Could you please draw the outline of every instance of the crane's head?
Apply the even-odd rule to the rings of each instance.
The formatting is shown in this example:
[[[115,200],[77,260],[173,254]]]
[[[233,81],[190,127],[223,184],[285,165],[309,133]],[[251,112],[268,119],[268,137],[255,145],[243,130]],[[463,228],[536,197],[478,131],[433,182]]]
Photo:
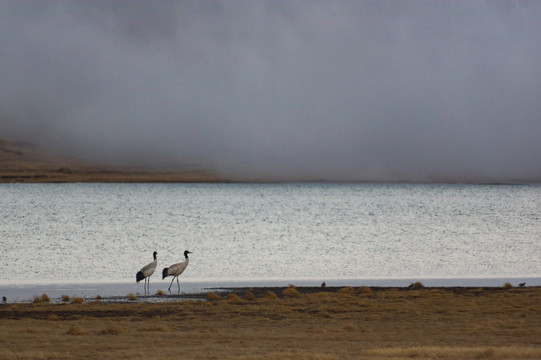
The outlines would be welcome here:
[[[184,251],[184,255],[187,259],[189,253],[190,254],[193,252],[186,250]]]
[[[157,258],[157,254],[158,254],[155,250],[153,253],[153,258],[156,259]]]

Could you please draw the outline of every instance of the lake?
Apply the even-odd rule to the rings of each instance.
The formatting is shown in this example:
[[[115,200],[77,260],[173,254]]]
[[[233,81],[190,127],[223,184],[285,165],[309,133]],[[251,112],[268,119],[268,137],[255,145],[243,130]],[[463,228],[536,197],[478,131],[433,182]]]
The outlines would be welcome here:
[[[143,285],[135,285],[135,273],[144,265],[152,261],[152,251],[158,251],[158,268],[151,281],[152,285],[166,290],[170,280],[161,280],[161,268],[183,260],[184,249],[192,251],[189,268],[181,276],[181,283],[293,283],[297,282],[382,283],[391,279],[468,279],[525,278],[538,282],[541,275],[541,185],[436,185],[414,184],[303,184],[0,184],[0,246],[2,253],[0,264],[0,285],[7,286],[41,284],[132,284],[136,290]]]

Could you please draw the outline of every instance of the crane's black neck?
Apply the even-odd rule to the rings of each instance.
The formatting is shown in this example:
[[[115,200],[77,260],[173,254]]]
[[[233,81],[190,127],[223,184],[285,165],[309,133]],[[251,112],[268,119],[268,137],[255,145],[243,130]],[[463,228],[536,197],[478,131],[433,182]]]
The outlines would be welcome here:
[[[190,251],[186,250],[184,253],[185,258],[188,258],[188,253],[189,255]]]

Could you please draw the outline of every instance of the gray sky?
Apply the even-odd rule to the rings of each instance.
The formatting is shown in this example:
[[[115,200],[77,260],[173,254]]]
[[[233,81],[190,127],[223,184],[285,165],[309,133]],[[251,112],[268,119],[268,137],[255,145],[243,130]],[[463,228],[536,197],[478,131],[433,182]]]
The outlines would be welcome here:
[[[246,1],[48,1],[0,0],[0,137],[33,141],[50,150],[101,161],[138,163],[158,166],[201,165],[230,175],[284,179],[419,181],[486,181],[541,180],[541,1]]]

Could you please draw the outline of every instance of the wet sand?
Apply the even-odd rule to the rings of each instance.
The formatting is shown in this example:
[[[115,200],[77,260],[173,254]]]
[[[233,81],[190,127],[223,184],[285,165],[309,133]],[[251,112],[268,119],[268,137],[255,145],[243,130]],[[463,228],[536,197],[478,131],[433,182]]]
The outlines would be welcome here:
[[[136,300],[117,302],[95,300],[72,303],[73,299],[60,303],[21,303],[0,305],[0,359],[84,359],[88,358],[117,359],[169,358],[190,359],[379,359],[434,358],[470,359],[489,358],[524,359],[541,358],[541,287],[450,288],[330,287],[323,288],[313,287],[286,288],[282,287],[228,288],[212,294],[200,293],[192,300],[171,299],[165,302],[143,302]]]

